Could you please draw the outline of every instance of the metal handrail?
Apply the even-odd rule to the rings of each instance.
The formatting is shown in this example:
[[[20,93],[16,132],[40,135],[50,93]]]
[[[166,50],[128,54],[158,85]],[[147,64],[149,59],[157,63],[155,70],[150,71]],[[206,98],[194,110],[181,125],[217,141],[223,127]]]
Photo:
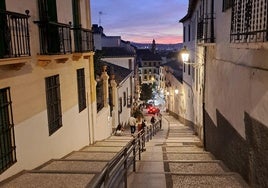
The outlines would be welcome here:
[[[141,159],[141,152],[145,151],[145,144],[146,140],[149,141],[148,138],[152,137],[152,135],[155,135],[158,130],[159,125],[159,121],[157,121],[157,122],[150,126],[149,131],[141,130],[139,131],[137,135],[133,136],[135,137],[129,141],[126,146],[123,147],[106,165],[100,173],[100,174],[94,176],[94,177],[89,183],[87,186],[89,188],[98,188],[102,187],[107,188],[114,187],[118,187],[119,184],[122,183],[122,179],[124,178],[124,184],[126,188],[127,186],[127,172],[132,163],[133,165],[133,172],[136,172],[136,155],[138,155],[140,161]]]

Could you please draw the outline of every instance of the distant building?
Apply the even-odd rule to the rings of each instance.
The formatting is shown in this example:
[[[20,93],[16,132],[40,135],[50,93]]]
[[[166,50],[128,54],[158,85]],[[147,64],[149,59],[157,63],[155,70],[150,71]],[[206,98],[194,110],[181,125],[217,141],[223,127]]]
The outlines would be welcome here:
[[[161,56],[156,53],[154,53],[149,49],[138,49],[137,52],[137,62],[139,66],[139,78],[140,84],[155,84],[157,88],[159,85],[159,68],[162,62],[162,60]]]
[[[103,32],[103,28],[94,24],[93,26],[95,32],[92,34],[100,41],[94,41],[96,47],[97,45],[99,49],[95,52],[100,54],[101,61],[95,63],[99,65],[103,63],[100,62],[106,62],[113,70],[114,82],[119,85],[116,96],[118,97],[116,101],[123,102],[123,107],[120,103],[117,109],[112,116],[113,120],[113,127],[116,127],[118,123],[126,124],[127,120],[130,115],[132,106],[139,97],[138,88],[138,83],[136,67],[136,48],[128,42],[121,40],[121,36],[106,36]],[[122,75],[127,69],[130,73],[122,85],[121,81],[119,82],[118,78],[122,77]],[[122,70],[123,72],[117,71]],[[126,104],[127,99],[127,106]]]

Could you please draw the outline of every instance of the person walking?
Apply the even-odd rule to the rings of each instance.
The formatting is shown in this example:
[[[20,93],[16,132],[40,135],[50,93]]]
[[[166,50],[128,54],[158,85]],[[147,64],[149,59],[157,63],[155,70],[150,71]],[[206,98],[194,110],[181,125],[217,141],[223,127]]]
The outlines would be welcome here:
[[[131,131],[131,135],[133,136],[136,130],[136,118],[135,118],[131,116],[132,117],[129,117],[128,123],[130,126]]]
[[[152,125],[155,123],[155,117],[153,115],[150,121]]]

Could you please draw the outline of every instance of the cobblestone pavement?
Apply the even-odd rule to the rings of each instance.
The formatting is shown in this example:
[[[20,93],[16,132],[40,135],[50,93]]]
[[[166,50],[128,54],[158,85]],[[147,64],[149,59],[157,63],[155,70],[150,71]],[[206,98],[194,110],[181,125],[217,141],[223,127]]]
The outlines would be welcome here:
[[[249,187],[237,173],[230,172],[221,161],[215,159],[211,153],[205,151],[199,139],[189,127],[183,125],[176,119],[168,115],[163,115],[163,129],[157,133],[150,142],[146,144],[146,151],[142,155],[142,160],[138,162],[137,173],[131,172],[128,179],[128,187],[131,188],[176,188],[202,188],[213,187],[217,188],[222,187],[242,188]]]

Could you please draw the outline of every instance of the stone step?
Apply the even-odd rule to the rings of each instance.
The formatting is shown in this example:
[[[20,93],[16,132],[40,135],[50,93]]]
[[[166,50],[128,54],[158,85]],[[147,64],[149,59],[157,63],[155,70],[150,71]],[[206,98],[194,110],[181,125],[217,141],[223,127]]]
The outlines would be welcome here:
[[[168,164],[170,172],[172,173],[189,174],[222,174],[228,171],[230,171],[224,167],[220,161],[216,161],[216,160],[214,161],[187,161],[169,162],[171,161],[165,162]]]
[[[83,147],[82,151],[90,151],[97,152],[95,151],[108,152],[119,152],[123,147],[120,146],[120,147],[115,146],[113,147],[97,146],[88,146],[84,148]]]
[[[180,161],[181,160],[186,160],[184,161],[191,160],[198,160],[200,161],[205,160],[203,161],[207,160],[211,160],[216,159],[209,153],[166,153],[166,156],[167,160],[175,161],[176,160]]]
[[[187,174],[172,174],[170,184],[173,184],[166,187],[174,187],[187,188],[192,187],[192,188],[196,187],[200,188],[215,187],[221,187],[242,188],[246,188],[248,187],[241,178],[240,176],[234,173],[224,173],[226,174],[216,175],[209,175],[191,174],[193,175]]]
[[[123,141],[119,142],[118,141],[116,142],[110,140],[106,140],[104,141],[100,141],[95,143],[94,146],[118,146],[123,147],[128,143]]]
[[[82,187],[86,187],[91,180],[95,175],[96,174],[88,174],[68,173],[67,174],[61,173],[37,173],[27,172],[11,179],[13,181],[7,181],[5,184],[1,185],[1,188],[17,188],[21,187],[38,188],[47,188],[51,187],[51,188],[55,187],[60,188],[67,188]]]
[[[43,172],[50,173],[48,172],[59,173],[74,173],[83,174],[87,173],[88,174],[97,173],[101,171],[109,161],[86,161],[68,160],[52,160],[35,169],[34,171],[39,172]]]
[[[194,152],[192,153],[197,152],[204,152],[204,149],[193,145],[194,146],[176,146],[178,147],[169,146],[165,147],[166,152],[174,152],[172,153],[176,152],[180,153],[185,152],[189,153]]]
[[[73,152],[63,158],[63,159],[76,160],[110,160],[118,153],[114,152],[105,153],[101,152],[92,152],[80,151],[77,151]]]

